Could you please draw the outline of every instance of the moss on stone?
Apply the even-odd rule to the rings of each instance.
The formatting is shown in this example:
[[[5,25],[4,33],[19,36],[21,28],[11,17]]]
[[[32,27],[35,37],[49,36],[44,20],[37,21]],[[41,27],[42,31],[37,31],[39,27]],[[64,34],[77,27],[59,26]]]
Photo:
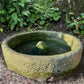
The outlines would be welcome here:
[[[36,45],[37,48],[45,50],[46,49],[48,49],[48,47],[43,41],[39,41]]]
[[[18,69],[11,66],[7,68],[11,69],[9,70],[15,71],[15,72],[28,78],[40,81],[44,81],[51,77],[56,78],[60,78],[58,79],[64,78],[71,75],[75,72],[79,65],[79,63],[77,66],[70,70],[56,73],[52,73],[48,72],[47,73],[41,72],[37,71],[39,72],[33,72],[33,73],[22,71],[21,71]],[[24,74],[23,75],[23,73],[24,73]]]
[[[77,67],[80,62],[82,51],[82,45],[80,41],[78,39],[71,35],[58,32],[46,31],[42,31],[38,32],[26,33],[16,35],[3,41],[2,45],[2,49],[5,60],[9,69],[15,71],[17,73],[29,78],[39,80],[43,80],[48,78],[49,77],[53,77],[51,76],[58,77],[62,76],[64,77],[66,75],[73,73],[73,72]],[[68,52],[61,54],[55,55],[57,54],[53,55],[43,55],[45,56],[41,55],[37,55],[39,56],[35,55],[25,54],[19,53],[14,50],[13,50],[15,46],[17,46],[26,42],[38,41],[44,38],[44,37],[48,37],[47,38],[43,40],[45,41],[47,39],[49,42],[49,39],[55,39],[55,40],[59,39],[59,42],[58,43],[62,41],[62,43],[66,43],[73,49],[69,52]],[[39,35],[41,38],[41,39],[37,36]],[[60,45],[61,44],[57,45],[60,46]],[[34,36],[35,34],[35,38]],[[33,38],[35,39],[32,39]]]
[[[34,55],[48,55],[49,54],[49,50],[47,45],[42,41],[39,41],[36,45],[32,52]]]

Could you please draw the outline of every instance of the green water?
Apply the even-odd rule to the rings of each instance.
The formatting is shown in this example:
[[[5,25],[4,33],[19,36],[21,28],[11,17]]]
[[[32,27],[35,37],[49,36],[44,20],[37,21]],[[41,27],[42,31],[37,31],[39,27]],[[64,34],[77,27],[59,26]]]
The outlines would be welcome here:
[[[71,50],[70,46],[66,45],[68,44],[64,42],[59,41],[61,42],[57,41],[54,41],[53,40],[49,41],[44,41],[47,46],[48,46],[49,52],[47,55],[52,55],[65,53],[71,51]],[[31,52],[33,51],[35,47],[38,42],[39,41],[34,41],[30,42],[27,42],[22,44],[18,46],[14,49],[15,51],[21,53],[26,54],[35,55]]]

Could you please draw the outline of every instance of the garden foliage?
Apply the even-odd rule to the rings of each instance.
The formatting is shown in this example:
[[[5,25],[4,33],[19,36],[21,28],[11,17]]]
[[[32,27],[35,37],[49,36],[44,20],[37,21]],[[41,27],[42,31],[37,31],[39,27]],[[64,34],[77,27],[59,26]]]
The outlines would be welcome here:
[[[73,12],[69,12],[69,14],[66,14],[66,20],[65,18],[66,24],[68,29],[72,29],[73,31],[73,33],[81,35],[84,35],[84,13],[81,13],[80,16],[76,17],[75,16]]]
[[[47,22],[47,20],[52,21],[52,20],[54,21],[58,21],[61,17],[61,13],[60,13],[58,8],[56,8],[52,7],[52,6],[55,1],[56,0],[44,0],[46,1],[40,0],[0,0],[0,28],[2,32],[3,28],[5,30],[12,30],[10,31],[14,30],[18,30],[20,28],[24,28],[25,26],[32,25],[38,26],[41,25],[41,26],[46,24]]]

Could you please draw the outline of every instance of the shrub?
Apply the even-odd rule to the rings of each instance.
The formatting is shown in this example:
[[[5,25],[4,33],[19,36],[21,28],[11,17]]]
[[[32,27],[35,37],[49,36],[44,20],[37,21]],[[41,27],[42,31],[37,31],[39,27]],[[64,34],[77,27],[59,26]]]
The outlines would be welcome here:
[[[19,26],[20,27],[24,27],[22,26],[27,25],[26,20],[26,19],[30,14],[29,8],[31,8],[27,5],[30,4],[31,1],[29,0],[20,0],[22,1],[18,0],[1,0],[0,7],[0,23],[1,21],[0,25],[3,26],[8,30],[11,29],[12,31],[15,27],[15,25],[17,30]]]
[[[11,30],[11,31],[15,29],[18,30],[20,27],[23,28],[26,26],[28,25],[26,24],[30,24],[33,25],[31,24],[38,25],[44,25],[46,23],[48,22],[45,20],[49,19],[50,21],[55,20],[53,21],[58,21],[61,17],[61,13],[60,13],[58,8],[53,8],[51,7],[55,0],[46,0],[45,2],[42,0],[37,0],[39,1],[33,0],[0,0],[0,26],[1,30],[3,28],[6,30]]]
[[[75,16],[73,12],[69,12],[69,14],[66,14],[66,20],[65,21],[68,29],[72,29],[73,31],[73,33],[80,35],[82,35],[80,34],[84,35],[84,13],[81,13],[80,16],[76,17]]]

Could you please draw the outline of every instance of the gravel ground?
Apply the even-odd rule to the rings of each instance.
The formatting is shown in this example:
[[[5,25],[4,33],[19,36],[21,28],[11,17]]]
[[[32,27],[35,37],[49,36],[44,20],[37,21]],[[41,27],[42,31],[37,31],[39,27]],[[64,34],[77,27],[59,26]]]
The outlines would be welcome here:
[[[40,82],[33,80],[29,79],[14,72],[8,69],[5,63],[1,48],[1,42],[8,36],[10,36],[14,34],[13,32],[12,34],[8,35],[4,34],[0,34],[0,84],[84,84],[84,50],[83,52],[81,61],[79,66],[75,73],[71,76],[70,77],[59,80],[55,79],[52,83],[49,83],[45,81],[44,82]],[[84,38],[82,41],[84,47]]]

